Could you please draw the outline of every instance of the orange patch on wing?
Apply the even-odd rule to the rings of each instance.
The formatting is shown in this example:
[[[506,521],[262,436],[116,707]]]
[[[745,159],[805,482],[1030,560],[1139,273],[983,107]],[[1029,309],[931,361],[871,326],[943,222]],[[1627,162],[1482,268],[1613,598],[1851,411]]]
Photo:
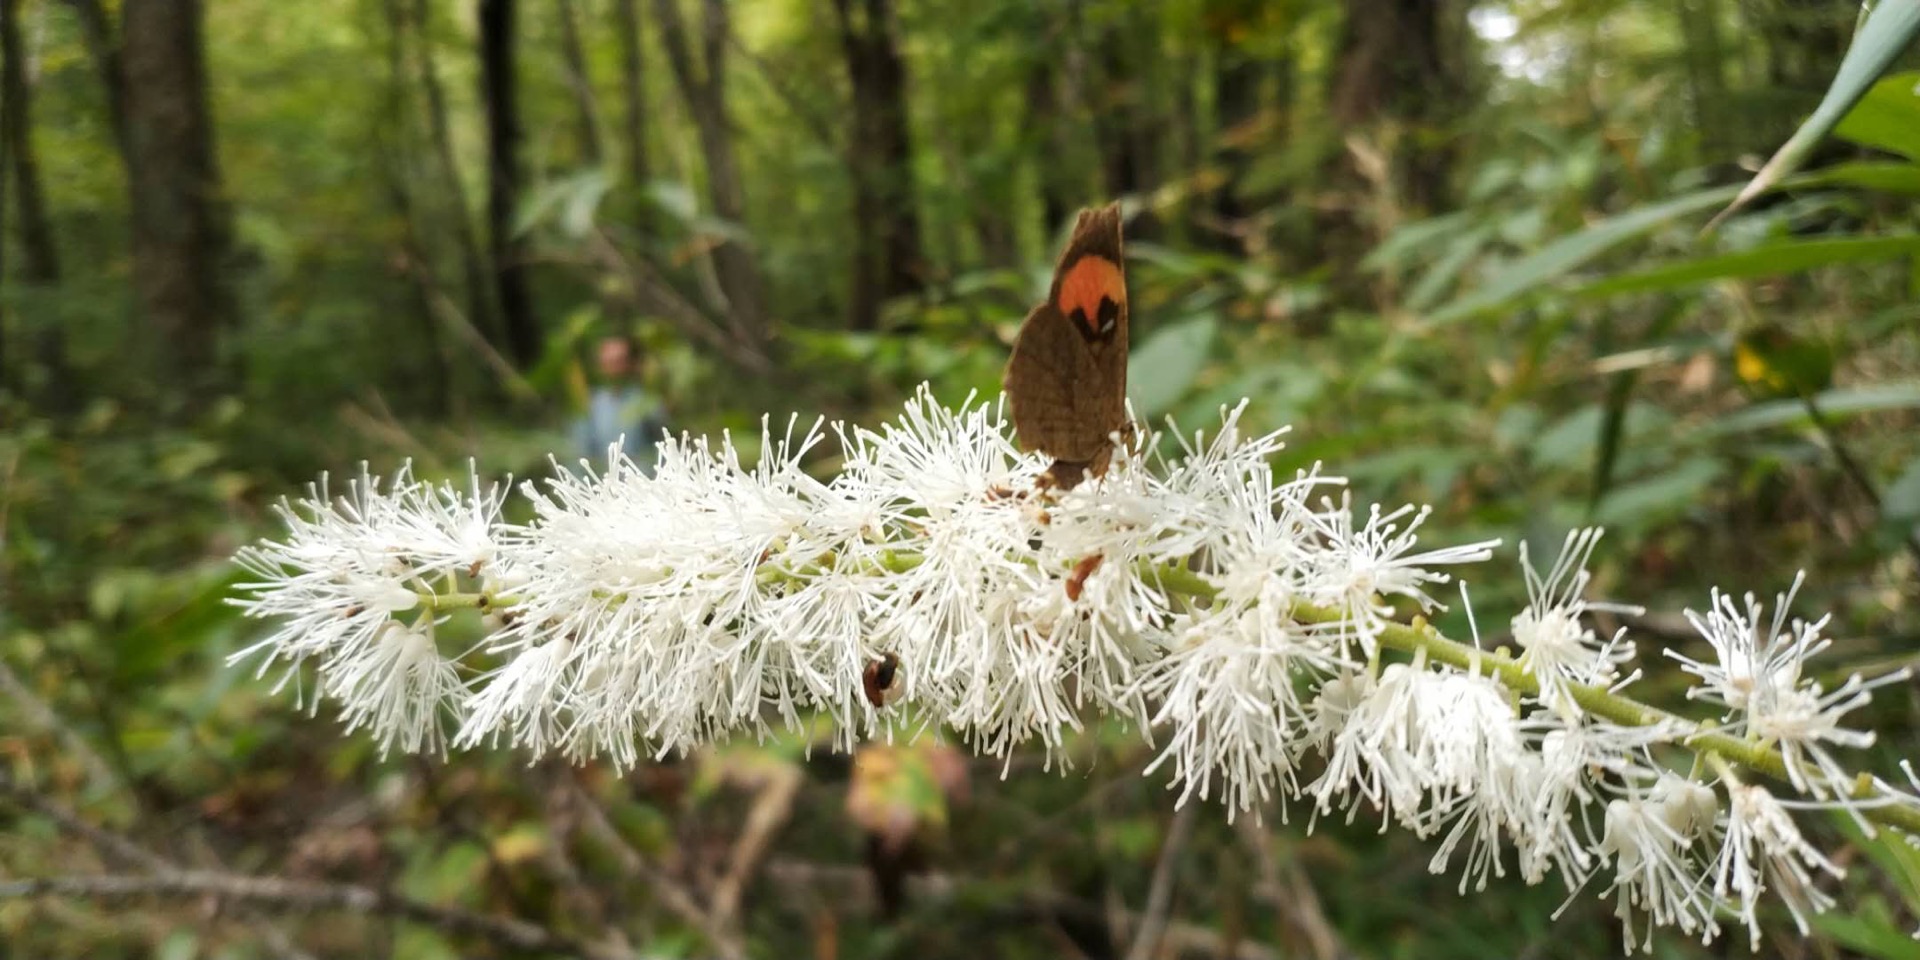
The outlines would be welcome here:
[[[1103,256],[1087,255],[1076,261],[1062,277],[1057,307],[1063,315],[1073,318],[1077,312],[1088,333],[1098,333],[1099,307],[1103,299],[1111,299],[1116,305],[1124,306],[1126,302],[1124,278],[1119,265]]]

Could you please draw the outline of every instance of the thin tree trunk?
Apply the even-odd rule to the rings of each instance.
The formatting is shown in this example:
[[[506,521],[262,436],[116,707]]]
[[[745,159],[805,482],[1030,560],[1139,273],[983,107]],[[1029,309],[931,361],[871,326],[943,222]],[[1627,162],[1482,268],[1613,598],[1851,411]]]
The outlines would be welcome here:
[[[157,340],[157,354],[190,407],[202,401],[220,384],[219,337],[234,315],[223,274],[230,237],[207,96],[199,0],[140,0],[122,6],[123,67],[132,214],[133,283],[138,304]]]
[[[1458,0],[1346,0],[1346,18],[1341,35],[1339,69],[1331,94],[1330,113],[1339,129],[1359,129],[1387,122],[1421,133],[1441,132],[1456,115],[1465,99],[1458,68],[1449,55],[1448,44],[1460,42],[1466,29],[1464,8]],[[1396,184],[1405,200],[1413,206],[1433,210],[1444,204],[1452,151],[1441,141],[1405,151],[1404,162],[1396,165]]]
[[[1130,53],[1123,24],[1109,24],[1101,29],[1093,44],[1100,78],[1092,95],[1097,98],[1093,114],[1096,136],[1101,146],[1101,167],[1107,195],[1115,197],[1141,192],[1149,173],[1142,169],[1133,141],[1141,125],[1143,64],[1136,63]]]
[[[726,0],[703,0],[702,56],[696,65],[688,32],[676,0],[655,0],[655,10],[670,68],[694,121],[706,166],[708,194],[717,217],[744,227],[745,204],[725,104],[725,46],[729,26]],[[711,253],[726,301],[726,310],[733,333],[757,351],[769,333],[764,310],[763,281],[750,251],[736,239],[728,238],[720,241]]]
[[[409,93],[410,77],[406,47],[408,15],[401,0],[383,0],[388,36],[388,122],[392,140],[384,144],[387,162],[382,164],[388,195],[401,222],[401,259],[425,346],[425,374],[421,386],[428,410],[444,417],[455,408],[451,359],[448,346],[439,328],[428,291],[433,285],[433,259],[420,241],[416,225],[416,204],[412,187]]]
[[[59,285],[62,270],[32,140],[32,91],[27,72],[27,57],[17,18],[21,0],[0,0],[0,107],[0,131],[10,163],[22,262],[21,281],[30,287],[49,288]],[[58,323],[43,317],[33,335],[34,352],[44,378],[38,395],[48,409],[62,412],[72,410],[76,397],[68,363],[64,332]]]
[[[1254,154],[1251,143],[1262,107],[1266,63],[1233,38],[1236,33],[1249,27],[1244,21],[1236,20],[1216,24],[1214,67],[1212,80],[1216,122],[1213,139],[1213,158],[1223,177],[1212,195],[1211,212],[1218,232],[1212,233],[1221,249],[1231,252],[1243,250],[1240,227],[1255,207],[1244,194],[1244,181]]]
[[[1116,11],[1117,20],[1103,30],[1096,45],[1099,56],[1100,94],[1107,107],[1095,111],[1096,129],[1101,130],[1108,198],[1143,195],[1160,184],[1164,163],[1161,148],[1169,140],[1157,87],[1164,73],[1159,28],[1149,7],[1127,6]],[[1150,205],[1131,219],[1127,227],[1129,238],[1158,239],[1159,219]]]
[[[644,190],[652,177],[646,139],[646,123],[647,115],[644,84],[644,38],[637,0],[615,0],[616,32],[621,48],[621,85],[625,108],[623,118],[627,170],[633,191]],[[644,222],[644,203],[639,205]]]
[[[31,284],[52,285],[59,281],[61,272],[59,258],[46,205],[32,139],[32,106],[24,46],[17,19],[21,0],[0,0],[0,57],[5,59],[0,75],[0,122],[4,122],[4,136],[11,162],[23,261],[22,279]]]
[[[562,52],[568,71],[568,84],[574,97],[578,118],[580,146],[583,158],[588,165],[597,167],[603,162],[604,150],[588,60],[580,38],[577,9],[574,0],[557,0],[561,29]]]
[[[6,292],[5,281],[5,272],[7,172],[10,168],[13,152],[4,135],[0,135],[0,293]],[[17,389],[20,380],[9,361],[7,319],[4,297],[0,297],[0,392]],[[12,114],[0,102],[0,124],[7,123]]]
[[[1717,4],[1710,0],[1680,0],[1674,6],[1681,34],[1692,109],[1692,117],[1705,154],[1710,157],[1726,156],[1730,146],[1723,121],[1730,107],[1727,101],[1723,51],[1719,29]]]
[[[1769,152],[1791,133],[1803,115],[1813,107],[1833,78],[1849,44],[1860,6],[1856,0],[1772,0],[1762,4],[1742,4],[1742,20],[1761,41],[1766,85],[1774,92],[1800,101],[1799,107],[1772,101],[1764,111],[1751,112],[1737,128],[1733,148]],[[1808,167],[1845,153],[1845,143],[1829,138],[1816,147]]]
[[[488,221],[493,273],[504,324],[507,350],[520,370],[530,369],[538,360],[542,347],[542,331],[534,314],[527,274],[527,252],[524,240],[514,234],[515,221],[523,186],[519,152],[522,133],[518,107],[515,53],[515,0],[479,0],[482,99],[486,107],[488,154]]]
[[[446,98],[434,56],[429,0],[413,0],[411,23],[417,34],[420,79],[427,103],[430,136],[439,170],[439,178],[445,185],[452,209],[448,215],[453,222],[462,265],[462,276],[468,316],[490,344],[504,348],[506,337],[489,289],[487,266],[473,221],[473,212],[453,146]]]
[[[124,160],[128,153],[124,81],[119,44],[114,36],[111,22],[101,0],[67,0],[79,20],[83,41],[101,79],[116,147]]]
[[[1072,138],[1064,125],[1063,93],[1060,68],[1060,52],[1067,44],[1066,33],[1057,17],[1044,7],[1035,11],[1041,21],[1036,30],[1039,37],[1026,81],[1026,99],[1030,109],[1028,136],[1032,138],[1028,149],[1034,158],[1034,170],[1041,201],[1043,247],[1052,248],[1052,235],[1063,228],[1077,200],[1072,171]]]
[[[850,327],[859,330],[876,330],[885,300],[918,292],[924,284],[926,268],[912,176],[912,146],[907,115],[905,69],[894,34],[893,13],[887,0],[848,0],[833,0],[851,86],[853,132],[847,149],[854,195],[855,270],[850,303]]]

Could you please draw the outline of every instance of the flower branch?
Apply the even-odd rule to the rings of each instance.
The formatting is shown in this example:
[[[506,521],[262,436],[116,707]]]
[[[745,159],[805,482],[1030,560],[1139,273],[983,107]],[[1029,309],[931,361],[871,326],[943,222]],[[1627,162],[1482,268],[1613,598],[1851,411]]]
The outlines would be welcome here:
[[[1628,633],[1596,634],[1591,614],[1636,610],[1586,596],[1597,531],[1576,532],[1543,574],[1520,549],[1529,604],[1511,620],[1515,655],[1446,639],[1421,617],[1396,621],[1395,605],[1431,612],[1450,568],[1490,559],[1493,542],[1426,550],[1418,540],[1425,509],[1352,509],[1339,480],[1313,470],[1278,479],[1268,465],[1282,435],[1243,436],[1237,409],[1171,457],[1124,451],[1106,476],[1060,496],[1033,488],[1045,462],[1015,449],[996,406],[943,407],[923,390],[892,425],[765,432],[760,462],[746,468],[731,441],[666,440],[651,476],[623,461],[519,488],[536,516],[525,525],[501,522],[502,488],[363,477],[337,502],[322,488],[283,511],[287,536],[243,550],[243,609],[280,627],[234,659],[282,666],[281,685],[309,674],[353,729],[368,728],[384,747],[425,752],[506,743],[531,753],[606,758],[617,766],[826,716],[843,748],[865,738],[942,728],[987,755],[1035,744],[1054,758],[1091,711],[1126,719],[1154,741],[1182,802],[1220,797],[1231,814],[1308,803],[1314,816],[1374,814],[1438,842],[1431,869],[1460,871],[1462,891],[1514,868],[1530,883],[1554,876],[1576,891],[1601,874],[1631,937],[1660,925],[1711,938],[1729,911],[1757,938],[1763,892],[1785,904],[1797,925],[1832,902],[1818,882],[1840,870],[1801,837],[1788,808],[1829,807],[1912,833],[1920,826],[1920,798],[1846,768],[1838,752],[1872,743],[1845,718],[1905,671],[1823,689],[1803,668],[1828,646],[1821,621],[1787,620],[1790,590],[1764,621],[1760,603],[1718,595],[1692,622],[1714,653],[1702,661],[1667,652],[1696,681],[1689,695],[1725,710],[1718,723],[1693,722],[1633,699],[1637,652]],[[450,657],[435,633],[446,617],[478,611],[487,639]],[[844,467],[825,481],[802,462],[834,436]],[[1688,772],[1668,769],[1656,751],[1678,745],[1708,759]],[[1790,803],[1736,776],[1749,768],[1792,787]],[[883,661],[893,681],[882,698],[864,680]]]

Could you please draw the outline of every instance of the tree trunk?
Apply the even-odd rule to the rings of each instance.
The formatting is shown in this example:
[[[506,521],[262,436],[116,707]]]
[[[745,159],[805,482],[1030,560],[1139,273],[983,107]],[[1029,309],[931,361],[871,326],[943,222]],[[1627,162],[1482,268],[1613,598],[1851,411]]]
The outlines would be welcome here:
[[[1091,95],[1095,135],[1100,145],[1102,178],[1109,198],[1141,193],[1152,175],[1143,165],[1143,157],[1136,143],[1145,126],[1144,75],[1148,67],[1134,58],[1126,31],[1132,19],[1127,10],[1116,11],[1122,22],[1106,24],[1098,28],[1092,43],[1099,78]]]
[[[523,187],[519,150],[522,134],[518,107],[515,53],[515,0],[479,0],[479,21],[482,97],[486,110],[488,154],[488,214],[490,250],[497,294],[504,322],[507,350],[519,369],[526,370],[537,364],[542,348],[542,332],[533,309],[527,274],[527,251],[524,239],[515,235],[515,221]]]
[[[50,288],[58,285],[61,274],[59,255],[47,208],[32,137],[32,92],[27,74],[27,60],[18,20],[20,0],[0,0],[0,102],[0,132],[11,167],[22,262],[21,281],[31,287]],[[77,398],[67,360],[64,332],[58,322],[42,316],[31,338],[43,381],[38,384],[38,396],[48,409],[59,412],[71,411]]]
[[[219,336],[234,314],[222,273],[231,237],[215,152],[204,65],[199,0],[139,0],[122,6],[122,57],[132,215],[133,286],[139,307],[157,340],[159,358],[191,408],[220,384]]]
[[[615,7],[617,19],[616,32],[621,48],[622,76],[622,93],[625,105],[623,119],[627,169],[632,191],[644,190],[652,177],[646,139],[646,108],[644,84],[644,38],[637,0],[616,0]],[[643,212],[647,207],[643,202],[639,207]]]
[[[670,67],[695,125],[706,166],[708,194],[717,217],[745,227],[745,205],[725,103],[725,47],[729,27],[726,0],[703,0],[702,55],[696,65],[687,28],[676,0],[655,0],[655,10]],[[762,279],[750,251],[736,239],[723,238],[711,253],[722,288],[729,325],[734,336],[756,351],[768,334]]]
[[[589,63],[580,38],[577,12],[574,0],[559,0],[558,6],[561,28],[562,53],[568,72],[568,84],[573,94],[578,116],[580,147],[583,159],[587,165],[597,167],[602,163],[604,152],[600,130],[597,105],[594,96]]]
[[[412,313],[421,325],[422,338],[427,349],[416,361],[426,367],[418,387],[425,407],[430,413],[444,418],[456,408],[450,352],[438,325],[430,291],[435,286],[433,259],[420,239],[416,225],[417,207],[413,191],[414,171],[411,159],[413,142],[409,93],[412,75],[407,57],[408,14],[401,0],[383,0],[387,31],[388,77],[387,120],[391,138],[381,137],[386,191],[401,225],[400,250],[397,259],[410,282],[406,285],[412,293]]]
[[[52,285],[59,281],[61,272],[58,255],[38,169],[37,155],[32,142],[32,106],[24,46],[17,19],[21,0],[0,0],[0,58],[5,58],[0,78],[0,124],[4,124],[4,138],[11,163],[23,262],[22,279],[31,284]]]
[[[1775,0],[1762,4],[1742,4],[1743,19],[1762,41],[1767,86],[1797,102],[1766,101],[1763,108],[1751,109],[1734,138],[1734,148],[1770,153],[1792,132],[1817,103],[1834,76],[1850,42],[1860,4],[1851,0]],[[1830,137],[1817,146],[1807,166],[1813,167],[1847,152],[1845,143]]]
[[[1683,43],[1682,55],[1685,62],[1694,126],[1706,156],[1716,158],[1727,155],[1732,146],[1726,132],[1725,120],[1730,110],[1724,73],[1725,55],[1721,40],[1718,5],[1714,0],[1679,0],[1674,6]]]
[[[1034,8],[1036,41],[1032,46],[1032,59],[1026,81],[1026,100],[1030,107],[1027,150],[1034,159],[1034,172],[1040,194],[1042,218],[1043,248],[1052,249],[1055,234],[1064,228],[1083,197],[1085,177],[1078,175],[1075,162],[1081,154],[1077,138],[1065,120],[1077,112],[1068,108],[1063,75],[1064,60],[1073,40],[1060,15],[1047,5]]]
[[[847,156],[854,194],[854,276],[850,301],[850,326],[857,330],[877,330],[882,307],[887,299],[918,293],[924,285],[926,269],[912,171],[913,158],[906,99],[906,74],[895,36],[892,8],[888,0],[833,0],[851,86],[853,129]]]
[[[447,104],[434,56],[429,3],[425,0],[413,0],[411,23],[419,38],[418,48],[420,80],[427,99],[429,130],[441,180],[449,193],[450,217],[453,221],[462,264],[462,277],[468,317],[489,343],[504,349],[506,335],[492,300],[487,267],[473,221],[473,212],[453,147]]]
[[[0,293],[5,293],[6,201],[7,193],[6,172],[10,167],[13,152],[4,134],[4,130],[0,130]],[[0,296],[0,395],[10,391],[17,392],[21,377],[16,375],[8,350],[10,342],[7,328],[8,312],[5,308],[5,298]],[[0,102],[0,126],[9,123],[15,112]],[[15,58],[0,51],[5,58],[5,66],[10,67]],[[11,21],[11,4],[8,9],[8,16]],[[4,91],[0,89],[0,97],[4,97]]]
[[[1211,196],[1212,229],[1205,233],[1220,250],[1244,253],[1243,225],[1258,206],[1244,192],[1244,181],[1259,146],[1272,141],[1259,135],[1261,115],[1266,99],[1265,83],[1270,64],[1249,50],[1241,37],[1257,27],[1258,12],[1245,4],[1222,3],[1209,23],[1214,56],[1211,77],[1216,120],[1212,138],[1212,160],[1222,178]]]
[[[1346,0],[1346,16],[1339,47],[1339,67],[1331,94],[1331,115],[1338,128],[1351,130],[1391,124],[1415,136],[1404,138],[1403,162],[1395,166],[1395,186],[1409,205],[1429,210],[1443,206],[1452,150],[1444,144],[1446,124],[1457,116],[1466,97],[1459,67],[1449,55],[1449,44],[1461,43],[1466,29],[1464,6],[1457,0]]]
[[[17,391],[20,380],[12,366],[9,353],[8,312],[4,306],[4,298],[0,298],[0,394],[10,391]],[[5,261],[6,183],[5,170],[10,160],[11,151],[5,145],[4,138],[0,138],[0,293],[5,293]]]
[[[111,22],[101,0],[68,0],[80,23],[83,41],[101,79],[116,147],[125,161],[128,153],[124,80],[119,43],[113,35]]]

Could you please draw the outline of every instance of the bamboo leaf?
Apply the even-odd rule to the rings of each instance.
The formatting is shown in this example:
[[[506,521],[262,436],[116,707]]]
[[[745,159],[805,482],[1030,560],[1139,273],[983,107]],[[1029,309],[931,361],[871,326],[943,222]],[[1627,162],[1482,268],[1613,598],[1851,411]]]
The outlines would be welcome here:
[[[1835,135],[1855,143],[1902,155],[1910,160],[1920,161],[1920,73],[1904,72],[1881,79],[1841,121],[1834,131]]]
[[[1772,243],[1747,250],[1667,264],[1648,270],[1611,277],[1568,291],[1577,297],[1593,298],[1682,287],[1710,280],[1778,276],[1833,264],[1880,260],[1920,253],[1920,236],[1858,237]]]
[[[1511,263],[1477,289],[1429,315],[1431,323],[1445,323],[1503,306],[1545,283],[1562,276],[1618,244],[1651,231],[1685,215],[1719,205],[1735,195],[1737,187],[1721,187],[1687,194],[1664,202],[1635,209],[1559,239]]]
[[[1716,216],[1706,229],[1711,230],[1725,218],[1799,168],[1815,145],[1824,138],[1870,89],[1895,58],[1907,48],[1920,29],[1920,0],[1885,0],[1870,13],[1853,40],[1830,87],[1812,115],[1767,162],[1726,209]]]
[[[1816,396],[1815,401],[1821,413],[1828,417],[1880,410],[1920,408],[1920,381],[1906,381],[1830,390]],[[1782,399],[1759,403],[1731,413],[1700,429],[1699,434],[1708,438],[1774,427],[1807,419],[1805,404],[1798,399]]]

